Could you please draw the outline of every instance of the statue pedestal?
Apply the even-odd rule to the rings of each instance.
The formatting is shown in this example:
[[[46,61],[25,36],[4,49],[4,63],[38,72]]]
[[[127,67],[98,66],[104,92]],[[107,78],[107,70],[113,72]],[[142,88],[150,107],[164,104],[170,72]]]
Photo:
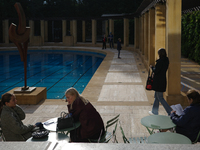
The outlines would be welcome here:
[[[32,105],[31,104],[33,105],[37,104],[41,101],[46,99],[47,95],[46,87],[40,87],[34,88],[36,89],[31,92],[23,92],[21,91],[21,87],[17,87],[9,91],[8,92],[8,93],[15,94],[17,100],[17,104],[22,105],[30,105],[28,104]]]
[[[14,90],[14,94],[19,93],[29,93],[33,92],[36,88],[37,87],[28,87],[28,89],[24,90],[23,89],[21,86],[20,88],[18,88]]]

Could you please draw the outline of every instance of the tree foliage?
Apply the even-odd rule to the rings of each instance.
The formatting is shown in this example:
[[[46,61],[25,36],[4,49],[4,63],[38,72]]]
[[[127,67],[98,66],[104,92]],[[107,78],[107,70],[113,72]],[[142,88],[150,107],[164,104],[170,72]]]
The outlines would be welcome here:
[[[182,55],[191,59],[199,63],[200,63],[200,11],[197,11],[183,15],[182,20],[182,46],[181,51],[182,49]]]

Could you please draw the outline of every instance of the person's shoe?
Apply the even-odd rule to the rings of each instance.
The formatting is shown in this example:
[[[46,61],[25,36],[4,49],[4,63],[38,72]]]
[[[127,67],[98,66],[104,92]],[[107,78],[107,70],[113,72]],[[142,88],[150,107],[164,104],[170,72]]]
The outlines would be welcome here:
[[[153,111],[149,111],[149,115],[156,115],[151,112]]]
[[[121,59],[121,57],[117,57],[120,59]]]

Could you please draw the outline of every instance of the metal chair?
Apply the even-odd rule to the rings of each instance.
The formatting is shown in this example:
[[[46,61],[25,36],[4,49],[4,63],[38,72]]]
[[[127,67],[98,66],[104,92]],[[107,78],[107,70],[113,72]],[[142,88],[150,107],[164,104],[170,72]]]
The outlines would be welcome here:
[[[200,130],[195,141],[191,143],[193,144],[197,143],[200,136]]]
[[[105,132],[103,136],[101,136],[101,134],[99,139],[88,139],[89,142],[105,143],[108,143],[113,137],[113,140],[114,138],[113,143],[115,142],[118,143],[117,139],[116,138],[116,133],[117,125],[119,118],[120,114],[117,115],[117,116],[107,121],[105,129]],[[109,127],[110,127],[115,124],[115,128],[114,128],[112,133],[107,131]]]
[[[1,137],[2,141],[5,141],[5,139],[3,135],[3,133],[1,127],[1,121],[0,123],[0,139]]]
[[[125,135],[122,127],[120,121],[119,122],[119,126],[121,130],[122,136],[124,143],[130,143],[128,139],[127,139]]]

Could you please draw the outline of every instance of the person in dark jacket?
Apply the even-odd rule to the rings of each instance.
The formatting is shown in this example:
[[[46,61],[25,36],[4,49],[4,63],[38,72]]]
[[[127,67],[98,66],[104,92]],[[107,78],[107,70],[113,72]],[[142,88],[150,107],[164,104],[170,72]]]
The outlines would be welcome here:
[[[119,38],[117,42],[117,46],[118,54],[118,58],[121,59],[120,55],[120,51],[122,47],[121,46],[121,39]]]
[[[81,124],[80,127],[74,130],[70,131],[70,136],[71,142],[89,142],[88,139],[99,139],[100,135],[103,135],[105,132],[104,124],[102,119],[100,115],[90,102],[79,94],[77,90],[74,88],[70,88],[65,92],[66,100],[68,103],[67,108],[68,106],[68,112],[71,113],[74,120],[75,121],[80,121]]]
[[[109,35],[109,37],[108,35],[110,46],[110,48],[114,48],[114,42],[113,44],[114,37],[111,31]]]
[[[16,104],[17,102],[15,95],[9,93],[5,93],[2,97],[1,102],[1,107],[2,109],[0,110],[1,112],[1,127],[6,141],[25,141],[32,136],[32,132],[36,125],[24,125],[22,121],[23,120],[25,119],[25,114],[23,110]]]
[[[155,92],[154,99],[155,97],[154,103],[152,109],[152,111],[149,111],[149,114],[152,115],[158,115],[159,103],[160,102],[163,106],[168,114],[169,115],[170,115],[172,110],[170,106],[168,104],[163,97],[163,92],[167,91],[166,90],[167,81],[166,80],[166,72],[168,69],[169,64],[169,60],[167,56],[166,51],[164,48],[160,48],[158,51],[159,58],[156,62],[156,63],[155,67],[152,67],[152,69],[154,73],[153,77],[153,81],[152,90],[156,91]]]
[[[198,92],[194,90],[189,90],[187,93],[188,103],[189,101],[190,106],[186,107],[183,112],[181,116],[176,115],[176,112],[174,111],[171,112],[171,118],[174,124],[176,124],[176,133],[182,134],[186,136],[193,142],[195,141],[200,130],[200,96],[199,92]],[[200,138],[198,140],[200,143]]]

